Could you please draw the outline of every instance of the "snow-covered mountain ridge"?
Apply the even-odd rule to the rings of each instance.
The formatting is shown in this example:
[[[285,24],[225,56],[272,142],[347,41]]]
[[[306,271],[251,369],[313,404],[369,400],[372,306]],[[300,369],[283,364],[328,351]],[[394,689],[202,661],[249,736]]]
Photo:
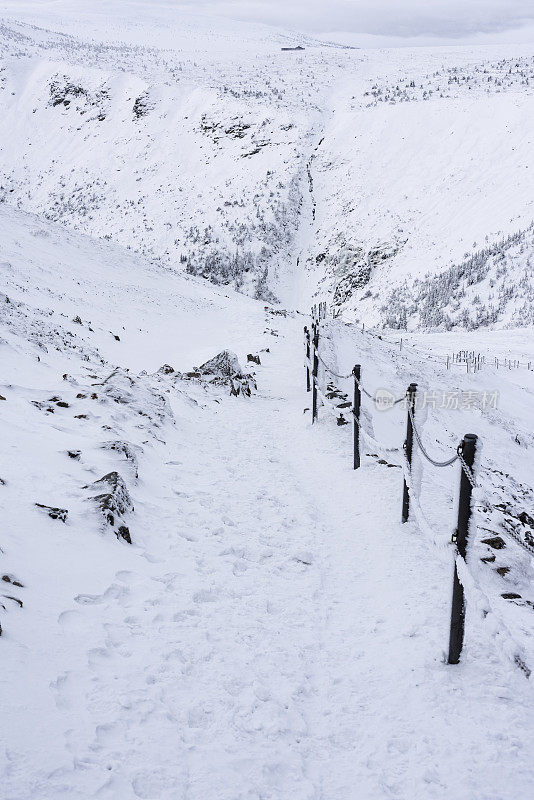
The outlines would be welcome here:
[[[241,101],[205,87],[153,87],[131,75],[111,74],[78,66],[30,60],[7,63],[4,72],[2,131],[3,176],[1,181],[0,200],[98,237],[108,238],[175,268],[183,268],[259,296],[268,294],[267,272],[283,271],[290,254],[300,206],[299,175],[303,168],[303,154],[294,146],[308,135],[305,119],[253,102],[245,111]]]
[[[7,19],[0,30],[2,52],[0,95],[0,200],[98,237],[106,237],[170,265],[233,286],[249,294],[268,298],[291,287],[295,240],[306,182],[305,163],[313,144],[330,71],[347,52],[304,39],[311,48],[312,66],[295,53],[281,53],[281,45],[292,43],[292,37],[257,26],[223,26],[182,14],[149,46],[130,41],[137,31],[136,25],[117,28],[116,35],[125,38],[112,44],[92,39],[78,26],[74,34],[61,19],[56,30]],[[154,29],[147,25],[147,42]]]
[[[533,219],[534,166],[531,129],[524,123],[534,115],[533,95],[513,90],[499,94],[436,98],[419,103],[381,104],[372,108],[353,107],[352,87],[348,84],[336,102],[336,111],[313,160],[315,174],[316,222],[307,255],[307,263],[322,292],[330,297],[347,318],[380,325],[386,321],[388,299],[392,291],[417,295],[416,281],[422,281],[427,274],[438,275],[530,226]],[[514,294],[518,305],[529,301],[529,289],[521,284],[524,263],[510,258],[508,281],[516,285]],[[507,324],[511,316],[500,308],[491,324]],[[531,250],[531,237],[525,234],[523,250],[527,259]],[[498,279],[492,263],[488,261],[488,281]]]
[[[528,46],[403,50],[388,53],[338,49],[302,36],[306,49],[297,53],[281,52],[281,46],[299,41],[296,36],[266,28],[168,14],[165,23],[148,18],[145,35],[125,19],[111,16],[106,40],[91,35],[99,26],[95,12],[86,16],[84,30],[70,11],[62,16],[6,19],[2,28],[0,200],[95,236],[108,238],[165,264],[260,297],[296,304],[311,296],[328,298],[349,318],[372,324],[389,322],[383,308],[392,283],[403,295],[418,295],[414,282],[447,269],[531,225],[534,164],[530,133],[523,122],[533,114],[532,78],[534,58]],[[500,307],[476,323],[509,324],[509,315]],[[529,302],[518,275],[512,274],[520,302]],[[413,314],[409,324],[426,324]]]

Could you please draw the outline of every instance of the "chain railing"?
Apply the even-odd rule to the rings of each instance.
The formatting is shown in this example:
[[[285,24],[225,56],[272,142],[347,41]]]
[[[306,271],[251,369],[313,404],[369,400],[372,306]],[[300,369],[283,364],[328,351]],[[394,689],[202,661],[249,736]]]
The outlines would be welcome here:
[[[319,363],[328,375],[339,380],[353,379],[354,394],[351,411],[353,422],[353,465],[355,470],[361,466],[360,437],[369,445],[384,454],[403,452],[402,459],[403,480],[402,521],[407,523],[411,511],[420,529],[436,547],[453,552],[455,556],[448,661],[449,665],[459,663],[463,645],[465,621],[465,593],[486,597],[469,571],[466,560],[470,533],[475,527],[474,511],[476,504],[472,499],[479,499],[480,488],[475,473],[475,467],[478,438],[473,434],[466,434],[458,444],[453,455],[441,461],[430,455],[416,423],[416,402],[417,384],[411,383],[404,395],[396,399],[388,398],[388,408],[405,402],[407,408],[406,435],[402,447],[385,447],[364,429],[361,422],[361,405],[362,395],[378,405],[378,397],[367,390],[361,379],[361,365],[356,364],[350,373],[344,374],[327,363],[319,352],[320,324],[326,317],[326,306],[323,302],[312,310],[312,328],[304,328],[306,352],[307,390],[313,392],[312,423],[318,420],[317,393],[321,394],[324,403],[341,423],[338,409],[347,409],[347,401],[335,406],[329,402],[327,395],[335,396],[335,391],[324,393],[319,385]],[[453,465],[458,461],[460,465],[460,477],[457,526],[451,536],[445,540],[437,537],[424,513],[414,487],[412,475],[412,460],[414,440],[419,452],[426,461],[436,468],[445,468]],[[508,645],[506,651],[511,660],[528,678],[531,674],[520,649],[503,624],[501,638],[505,638]],[[534,556],[534,547],[523,541],[517,533],[504,530],[530,554]],[[492,620],[497,617],[492,610]]]

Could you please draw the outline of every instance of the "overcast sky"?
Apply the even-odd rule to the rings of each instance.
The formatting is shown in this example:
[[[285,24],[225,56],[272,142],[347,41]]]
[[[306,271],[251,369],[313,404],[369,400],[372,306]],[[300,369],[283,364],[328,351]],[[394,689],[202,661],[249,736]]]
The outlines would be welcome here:
[[[199,10],[222,14],[238,19],[252,20],[317,32],[326,32],[330,31],[396,37],[470,38],[479,34],[498,34],[534,24],[534,0],[182,0],[178,4]]]

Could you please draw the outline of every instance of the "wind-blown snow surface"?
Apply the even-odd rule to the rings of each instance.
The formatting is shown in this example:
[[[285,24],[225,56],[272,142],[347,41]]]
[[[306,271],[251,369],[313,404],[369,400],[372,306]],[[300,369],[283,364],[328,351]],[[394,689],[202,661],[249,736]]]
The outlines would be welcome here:
[[[71,798],[343,798],[357,796],[373,798],[527,798],[534,778],[530,686],[519,671],[499,657],[490,633],[471,611],[465,659],[459,667],[445,667],[452,562],[425,540],[415,525],[399,525],[401,473],[366,455],[359,475],[350,470],[350,437],[326,416],[314,431],[303,413],[300,320],[271,314],[256,303],[150,266],[110,244],[96,242],[3,207],[0,218],[8,301],[2,303],[2,487],[2,572],[24,586],[6,585],[5,593],[22,599],[24,606],[5,600],[2,641],[3,713],[2,788],[6,800]],[[237,399],[154,370],[165,361],[184,371],[225,345],[243,355],[267,348],[257,369],[258,395]],[[112,468],[122,474],[136,509],[126,515],[133,543],[129,546],[104,525],[85,488]],[[37,502],[68,509],[67,521],[53,520],[33,505]],[[103,443],[126,440],[136,455],[136,465]],[[531,569],[517,550],[514,574],[531,581]],[[333,328],[341,360],[355,347]],[[379,363],[395,363],[386,347]],[[337,357],[324,340],[324,358]],[[451,433],[461,427],[450,411]]]
[[[306,51],[281,55],[280,46],[299,42],[294,34],[182,15],[160,4],[93,4],[65,3],[9,3],[1,28],[0,117],[0,275],[0,451],[1,796],[7,800],[87,800],[91,798],[163,800],[530,800],[534,783],[532,688],[516,662],[534,668],[532,558],[503,528],[507,517],[525,542],[532,517],[532,329],[403,335],[330,321],[321,327],[321,357],[341,374],[361,362],[365,387],[400,395],[414,378],[427,405],[415,414],[427,447],[436,458],[449,457],[465,432],[481,435],[480,482],[468,567],[485,596],[479,609],[469,594],[465,648],[460,666],[445,665],[452,579],[451,535],[459,465],[437,471],[415,456],[414,482],[428,521],[399,522],[405,409],[381,413],[364,398],[362,468],[351,470],[352,426],[337,425],[325,404],[312,430],[302,364],[302,315],[246,296],[279,297],[293,308],[305,308],[313,294],[332,297],[346,316],[424,326],[445,284],[444,325],[480,323],[470,277],[481,275],[481,300],[497,309],[491,325],[521,324],[519,303],[531,297],[531,151],[525,120],[531,112],[531,55],[526,47],[361,53],[304,40]],[[207,385],[194,369],[226,348],[235,353],[258,387],[251,397],[231,396],[227,385]],[[463,349],[481,351],[487,365],[476,375],[446,364],[446,354]],[[485,497],[508,504],[499,514],[486,508]],[[502,370],[502,358],[520,360],[521,368]],[[460,408],[440,404],[452,394],[461,398]],[[372,439],[398,449],[383,454]]]

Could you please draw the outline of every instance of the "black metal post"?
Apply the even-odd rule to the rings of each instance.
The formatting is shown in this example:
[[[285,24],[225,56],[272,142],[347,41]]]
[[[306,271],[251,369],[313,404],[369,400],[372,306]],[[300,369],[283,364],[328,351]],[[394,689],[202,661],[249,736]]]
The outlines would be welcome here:
[[[306,355],[306,372],[307,388],[307,392],[310,392],[311,388],[310,373],[310,331],[306,325],[304,328],[305,339]]]
[[[318,414],[317,391],[318,370],[319,364],[318,354],[319,342],[319,324],[315,321],[313,328],[313,359],[312,382],[312,425],[317,419]]]
[[[453,586],[449,648],[448,664],[459,664],[464,639],[465,611],[464,589],[458,578],[457,567],[455,563]],[[458,523],[456,533],[456,543],[458,552],[465,560],[467,551],[471,511],[472,485],[463,468],[461,472],[458,511]],[[461,454],[468,468],[472,470],[476,454],[477,436],[473,434],[466,434],[461,445]]]
[[[354,381],[353,424],[354,459],[353,464],[354,471],[360,467],[360,454],[359,433],[361,398],[360,386],[361,374],[361,365],[355,365],[353,369]]]
[[[411,469],[413,445],[413,429],[410,411],[415,415],[416,396],[417,384],[411,383],[408,388],[407,393],[407,401],[408,405],[406,438],[404,446],[405,452],[409,467]],[[409,492],[406,480],[404,480],[403,491],[402,514],[402,522],[406,523],[409,517]]]

